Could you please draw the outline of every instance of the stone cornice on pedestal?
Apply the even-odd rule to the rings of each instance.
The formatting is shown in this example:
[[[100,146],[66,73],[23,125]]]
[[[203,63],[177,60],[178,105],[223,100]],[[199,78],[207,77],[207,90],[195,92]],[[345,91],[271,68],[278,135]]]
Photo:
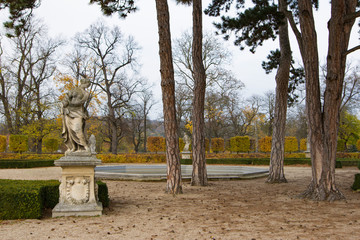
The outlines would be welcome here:
[[[102,163],[100,159],[96,158],[96,156],[97,155],[86,152],[81,152],[77,153],[72,153],[60,158],[59,160],[54,161],[54,165],[57,166],[92,166],[101,165],[101,163]]]

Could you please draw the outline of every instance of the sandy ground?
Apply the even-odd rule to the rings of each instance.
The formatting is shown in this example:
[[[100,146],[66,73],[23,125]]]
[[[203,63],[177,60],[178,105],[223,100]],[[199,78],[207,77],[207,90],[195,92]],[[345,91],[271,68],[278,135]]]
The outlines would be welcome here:
[[[337,184],[348,200],[333,202],[316,202],[295,198],[305,189],[311,178],[311,169],[307,167],[285,167],[285,173],[289,183],[272,185],[264,183],[265,178],[239,181],[212,181],[208,187],[191,187],[188,182],[183,183],[184,194],[174,197],[164,193],[165,182],[107,181],[111,201],[110,208],[104,210],[104,215],[99,217],[65,217],[52,219],[49,214],[42,219],[22,220],[10,220],[0,221],[0,239],[89,239],[230,239],[360,239],[360,193],[352,192],[350,188],[354,179],[354,174],[360,171],[356,168],[345,168],[337,170]],[[60,168],[53,167],[24,170],[0,170],[0,178],[23,179],[58,179],[60,175]]]

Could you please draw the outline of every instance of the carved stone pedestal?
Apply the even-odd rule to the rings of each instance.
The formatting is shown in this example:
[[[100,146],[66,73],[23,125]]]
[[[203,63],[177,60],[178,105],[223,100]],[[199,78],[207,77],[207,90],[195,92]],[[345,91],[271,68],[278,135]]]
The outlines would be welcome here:
[[[181,154],[182,159],[191,159],[191,155],[192,155],[190,151],[183,151]]]
[[[97,159],[96,156],[89,153],[72,153],[55,161],[55,165],[62,167],[62,172],[61,183],[59,187],[59,194],[60,192],[59,202],[52,211],[52,217],[67,216],[93,216],[102,215],[102,209],[103,211],[102,203],[98,201],[97,185],[95,182],[95,173],[94,169],[96,166],[101,164],[101,160]]]

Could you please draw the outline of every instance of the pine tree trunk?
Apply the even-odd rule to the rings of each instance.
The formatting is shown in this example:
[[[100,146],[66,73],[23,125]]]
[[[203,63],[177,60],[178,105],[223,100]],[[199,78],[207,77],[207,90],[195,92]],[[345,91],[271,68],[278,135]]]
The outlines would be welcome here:
[[[201,0],[193,0],[193,45],[192,54],[194,74],[194,86],[193,109],[192,115],[193,119],[193,145],[192,149],[193,153],[193,168],[191,185],[202,186],[207,186],[207,175],[205,153],[204,111],[205,97],[206,79],[204,66],[202,60],[202,5]]]
[[[175,85],[172,55],[171,40],[169,14],[167,0],[155,0],[156,4],[157,16],[158,23],[159,43],[160,66],[162,94],[163,105],[164,121],[166,144],[167,174],[167,181],[166,192],[172,194],[178,194],[182,193],[181,169],[180,160],[180,156],[177,129],[175,101]]]
[[[324,157],[323,172],[321,179],[328,194],[327,199],[330,200],[334,200],[344,198],[340,191],[336,188],[335,181],[335,170],[336,158],[337,140],[339,123],[343,84],[345,74],[346,62],[346,55],[343,53],[347,52],[351,29],[354,23],[354,20],[345,22],[344,18],[347,14],[355,12],[356,4],[356,0],[342,0],[340,1],[332,1],[331,18],[328,24],[329,34],[329,44],[327,60],[327,67],[326,88],[324,98],[324,129],[327,129],[324,132]]]
[[[322,170],[323,148],[323,128],[320,96],[319,73],[319,65],[317,43],[317,38],[316,34],[311,1],[307,0],[299,1],[299,14],[302,37],[303,48],[302,51],[306,82],[306,103],[309,139],[309,143],[311,151],[312,173],[313,178],[308,188],[302,196],[315,199],[316,198],[311,196],[315,189],[315,187],[319,187],[319,181]]]
[[[276,89],[275,112],[273,128],[272,142],[270,162],[269,175],[267,179],[267,183],[280,183],[287,182],[284,172],[284,155],[285,133],[285,129],[287,108],[288,88],[289,74],[291,62],[291,51],[288,33],[288,25],[287,20],[288,19],[284,18],[285,23],[279,27],[279,31],[280,53],[281,53],[279,67],[277,71],[276,78]],[[279,12],[287,12],[287,5],[286,0],[279,0]]]
[[[345,53],[347,49],[351,30],[353,23],[344,21],[345,15],[355,11],[356,4],[355,0],[348,1],[344,0],[336,1],[332,1],[331,18],[328,25],[329,33],[329,44],[327,62],[327,70],[326,87],[324,99],[324,111],[322,115],[321,110],[317,50],[316,37],[311,1],[299,1],[300,23],[303,40],[303,57],[305,69],[306,81],[306,99],[310,141],[312,164],[312,180],[308,188],[303,194],[304,197],[316,200],[327,200],[331,201],[345,198],[337,188],[335,182],[335,169],[337,138],[339,119],[340,102],[345,69],[346,57]]]

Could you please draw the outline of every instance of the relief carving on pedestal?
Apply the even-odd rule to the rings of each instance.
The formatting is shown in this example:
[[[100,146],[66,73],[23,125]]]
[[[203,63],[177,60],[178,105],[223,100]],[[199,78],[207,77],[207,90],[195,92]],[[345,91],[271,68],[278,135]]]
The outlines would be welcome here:
[[[74,204],[81,204],[89,202],[90,190],[90,177],[67,177],[66,180],[66,199],[69,203]]]

